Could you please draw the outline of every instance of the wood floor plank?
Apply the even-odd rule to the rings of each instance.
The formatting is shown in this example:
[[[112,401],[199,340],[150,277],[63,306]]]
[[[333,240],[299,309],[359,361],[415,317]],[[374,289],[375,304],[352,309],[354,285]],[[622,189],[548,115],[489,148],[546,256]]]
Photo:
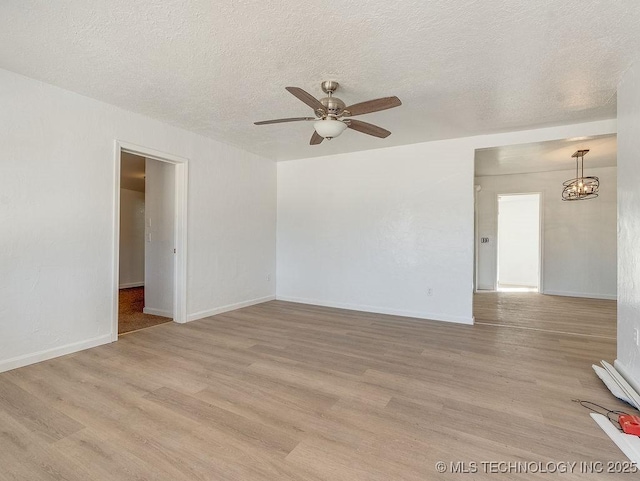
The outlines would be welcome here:
[[[251,443],[255,443],[268,452],[285,456],[297,445],[299,441],[290,437],[285,433],[279,432],[272,427],[267,427],[262,423],[249,420],[244,417],[217,407],[193,397],[180,393],[169,388],[161,388],[146,395],[145,398],[162,405],[182,415],[206,424],[210,424],[217,429],[223,430],[230,436],[240,438]]]
[[[59,456],[52,444],[45,442],[38,437],[32,437],[33,431],[27,427],[28,423],[18,422],[15,417],[4,412],[0,411],[0,479],[4,478],[34,481],[47,480],[85,481],[91,478],[90,470],[86,469],[82,463],[73,462]]]
[[[51,442],[61,439],[84,428],[82,424],[70,418],[49,405],[34,397],[12,382],[6,380],[0,383],[0,410],[5,412],[20,424],[38,436]]]
[[[157,471],[152,463],[154,459],[151,455],[146,459],[142,459],[134,454],[129,450],[123,449],[114,438],[105,433],[101,435],[96,433],[91,429],[85,429],[58,442],[55,446],[56,450],[61,456],[91,467],[92,479],[134,479],[138,480],[151,479],[158,481],[175,481],[179,479],[187,479],[174,469],[170,471]],[[153,476],[148,475],[153,472]]]
[[[616,330],[617,304],[615,300],[607,300],[545,295],[537,293],[499,292],[482,291],[474,296],[474,315],[477,323],[491,323],[504,326],[546,330],[591,336],[616,338]]]
[[[475,309],[480,323],[470,326],[274,301],[182,325],[170,323],[126,335],[119,342],[0,374],[0,479],[36,481],[90,479],[102,480],[326,481],[461,479],[435,472],[436,461],[540,461],[621,460],[625,458],[590,418],[587,411],[571,400],[579,398],[617,409],[626,407],[614,399],[591,370],[591,363],[615,358],[615,311],[610,302],[541,296],[482,296]],[[512,473],[503,479],[546,479],[550,476]],[[568,474],[561,479],[602,479],[602,475]],[[468,479],[495,479],[493,474],[477,473]]]

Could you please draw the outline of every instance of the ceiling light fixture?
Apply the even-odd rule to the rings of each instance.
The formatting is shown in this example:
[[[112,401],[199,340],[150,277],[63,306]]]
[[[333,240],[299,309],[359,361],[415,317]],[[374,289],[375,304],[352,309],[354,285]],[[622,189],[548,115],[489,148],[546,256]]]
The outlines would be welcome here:
[[[329,118],[321,120],[314,122],[314,128],[317,133],[322,137],[328,139],[332,138],[337,137],[347,128],[347,124],[341,121]]]
[[[599,178],[594,176],[584,176],[584,155],[589,152],[589,149],[577,150],[572,156],[576,158],[576,178],[568,180],[563,183],[564,188],[562,194],[562,201],[586,200],[598,197],[599,187]]]
[[[375,99],[347,106],[340,98],[332,96],[339,86],[337,81],[324,81],[321,85],[322,91],[328,95],[319,100],[299,87],[286,87],[287,91],[313,109],[315,117],[301,117],[278,119],[255,122],[256,125],[278,124],[287,122],[308,121],[314,121],[314,131],[308,144],[313,145],[321,144],[325,138],[329,139],[339,136],[347,128],[372,136],[380,138],[387,138],[391,132],[378,126],[352,118],[356,116],[381,111],[400,106],[401,102],[396,96]]]

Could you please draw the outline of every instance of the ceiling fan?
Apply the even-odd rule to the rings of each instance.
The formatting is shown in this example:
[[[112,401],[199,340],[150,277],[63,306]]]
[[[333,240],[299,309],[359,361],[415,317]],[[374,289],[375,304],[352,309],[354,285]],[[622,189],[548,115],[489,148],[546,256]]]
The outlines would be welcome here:
[[[349,128],[370,135],[381,138],[387,138],[392,132],[375,125],[350,118],[356,116],[388,109],[402,105],[401,101],[395,96],[380,98],[347,106],[341,99],[333,96],[339,85],[336,81],[325,81],[320,84],[322,89],[328,96],[318,100],[310,94],[298,87],[286,87],[286,90],[313,109],[316,117],[301,117],[280,119],[255,122],[255,125],[260,125],[300,121],[314,121],[314,132],[310,141],[310,145],[320,144],[325,138],[329,140],[340,135],[345,129]]]

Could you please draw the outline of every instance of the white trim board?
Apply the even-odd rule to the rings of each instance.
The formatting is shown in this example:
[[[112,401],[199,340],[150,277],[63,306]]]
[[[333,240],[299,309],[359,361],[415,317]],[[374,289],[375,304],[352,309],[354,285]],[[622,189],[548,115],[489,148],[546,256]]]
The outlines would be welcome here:
[[[614,367],[619,373],[626,381],[636,392],[640,394],[640,382],[633,377],[630,373],[628,368],[617,359],[614,362]]]
[[[471,325],[475,322],[473,317],[453,316],[437,313],[431,313],[384,308],[384,307],[335,302],[293,297],[281,296],[276,296],[276,300],[305,304],[343,309],[373,313],[428,320],[447,322]]]
[[[0,372],[3,372],[58,357],[112,342],[111,333],[97,337],[72,343],[62,346],[8,359],[0,362]]]
[[[617,295],[602,294],[594,293],[570,292],[566,291],[562,291],[544,290],[541,294],[568,297],[589,298],[594,299],[613,300],[617,300]]]
[[[277,298],[273,295],[262,297],[240,302],[219,307],[197,312],[188,315],[187,320],[189,322],[201,319],[223,313],[254,305],[260,304],[266,302],[271,301]]]
[[[602,366],[609,375],[612,381],[616,383],[619,388],[624,394],[626,398],[630,400],[632,404],[636,409],[640,409],[640,396],[634,389],[626,380],[616,369],[616,368],[607,362],[602,359],[601,364]]]
[[[136,287],[143,287],[144,285],[144,281],[139,281],[141,282],[136,282],[120,284],[119,287],[119,289],[133,288]]]

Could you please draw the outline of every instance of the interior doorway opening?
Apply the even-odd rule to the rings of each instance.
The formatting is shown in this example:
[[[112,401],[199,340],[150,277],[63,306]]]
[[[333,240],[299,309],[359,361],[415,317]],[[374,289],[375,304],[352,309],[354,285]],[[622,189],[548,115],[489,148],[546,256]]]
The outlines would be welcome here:
[[[475,275],[473,303],[474,320],[478,324],[580,335],[616,338],[617,258],[617,146],[615,134],[599,135],[490,147],[476,150],[474,163],[475,207]],[[572,202],[563,201],[562,192],[565,181],[575,177],[575,151],[589,149],[590,160],[588,174],[600,178],[600,192],[597,198]],[[532,193],[538,197],[539,212],[536,216],[534,200],[528,213],[509,204],[508,200],[523,200]],[[511,211],[517,212],[516,222],[520,224],[510,239],[503,231]],[[517,255],[513,255],[514,245],[518,246]]]
[[[188,165],[185,159],[127,143],[116,142],[114,212],[114,262],[112,324],[112,339],[117,341],[118,335],[171,321],[186,323],[186,220]]]
[[[118,323],[118,335],[161,324],[173,320],[173,300],[174,268],[173,263],[175,232],[174,219],[175,173],[174,164],[158,161],[124,151],[121,155],[120,188],[120,221]]]
[[[539,292],[541,281],[541,193],[524,193],[522,194],[501,194],[497,196],[498,208],[497,251],[497,291],[508,292]]]

